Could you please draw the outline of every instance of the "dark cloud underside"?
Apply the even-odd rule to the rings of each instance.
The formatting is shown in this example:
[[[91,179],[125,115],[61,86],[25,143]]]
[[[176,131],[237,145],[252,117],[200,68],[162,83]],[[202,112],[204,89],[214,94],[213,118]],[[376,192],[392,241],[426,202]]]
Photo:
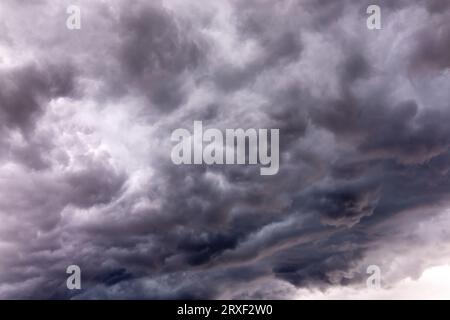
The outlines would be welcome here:
[[[393,283],[411,275],[410,269],[397,273],[391,258],[396,247],[411,253],[427,244],[425,234],[413,234],[418,226],[447,212],[450,189],[450,6],[448,0],[376,1],[382,8],[383,30],[370,31],[366,27],[366,8],[372,1],[222,1],[218,2],[174,1],[76,1],[82,10],[82,29],[71,31],[65,27],[67,1],[19,2],[7,0],[0,7],[0,298],[261,298],[287,296],[267,289],[267,283],[277,281],[300,288],[321,288],[364,285],[367,263],[376,263],[391,271]],[[178,127],[192,130],[194,120],[202,120],[207,128],[280,128],[280,172],[275,176],[260,176],[256,166],[174,166],[170,160],[170,132]],[[82,267],[83,290],[71,292],[65,288],[66,267],[74,263]],[[422,261],[410,261],[412,271],[433,264],[435,257],[446,253],[433,247]],[[449,237],[442,233],[440,240],[448,244]]]

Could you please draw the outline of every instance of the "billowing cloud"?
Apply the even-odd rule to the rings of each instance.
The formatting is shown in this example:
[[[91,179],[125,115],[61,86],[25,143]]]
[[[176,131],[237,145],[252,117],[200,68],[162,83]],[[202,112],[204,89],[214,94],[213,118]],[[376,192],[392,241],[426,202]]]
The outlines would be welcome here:
[[[373,1],[250,1],[238,0],[201,2],[180,0],[158,1],[36,1],[30,2],[4,0],[0,6],[0,298],[307,298],[306,290],[321,290],[346,296],[365,287],[367,265],[380,265],[384,290],[401,293],[396,285],[409,277],[417,279],[423,270],[449,262],[441,258],[449,253],[448,214],[450,187],[450,60],[450,7],[447,1],[376,1],[382,9],[382,30],[368,30],[366,9]],[[258,166],[232,165],[174,165],[170,160],[172,130],[180,128],[191,130],[198,119],[208,128],[280,128],[280,171],[274,176],[260,176]],[[75,264],[82,269],[82,291],[66,289],[66,267]],[[66,29],[68,5],[81,6],[81,30]]]

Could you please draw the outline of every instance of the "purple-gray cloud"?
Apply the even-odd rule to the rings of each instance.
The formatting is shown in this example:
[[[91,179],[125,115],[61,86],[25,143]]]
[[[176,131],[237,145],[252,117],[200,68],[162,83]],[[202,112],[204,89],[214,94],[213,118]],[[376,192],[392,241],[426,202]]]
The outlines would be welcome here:
[[[450,187],[450,4],[444,0],[386,1],[282,1],[94,1],[3,1],[0,5],[0,298],[290,298],[292,289],[365,285],[367,265],[376,264],[382,268],[386,286],[440,263],[449,250],[450,239],[442,224],[448,214]],[[280,170],[276,176],[260,176],[256,166],[174,165],[170,159],[170,133],[177,128],[190,128],[196,119],[213,128],[280,128]],[[74,263],[82,269],[82,291],[67,291],[65,269]],[[382,7],[382,30],[366,29],[366,7],[375,3]],[[81,6],[82,30],[66,29],[67,5]],[[282,289],[271,286],[273,282],[287,284]]]

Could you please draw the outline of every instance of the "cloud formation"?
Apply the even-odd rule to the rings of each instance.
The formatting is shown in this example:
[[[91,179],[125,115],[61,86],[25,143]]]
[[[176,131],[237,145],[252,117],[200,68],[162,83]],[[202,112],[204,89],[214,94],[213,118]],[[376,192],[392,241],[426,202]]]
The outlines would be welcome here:
[[[241,1],[117,1],[3,1],[0,5],[0,298],[170,298],[296,298],[299,290],[365,286],[367,265],[380,265],[387,288],[408,277],[418,277],[425,268],[449,262],[441,260],[450,250],[448,227],[450,175],[450,7],[445,0],[376,1],[382,8],[382,30],[366,29],[366,8],[374,1]],[[280,170],[275,176],[260,176],[258,166],[174,165],[170,159],[170,133],[176,128],[190,128],[195,120],[211,128],[280,128]],[[67,291],[65,269],[74,263],[82,269],[82,291]],[[66,29],[66,7],[73,4],[81,6],[82,30]]]

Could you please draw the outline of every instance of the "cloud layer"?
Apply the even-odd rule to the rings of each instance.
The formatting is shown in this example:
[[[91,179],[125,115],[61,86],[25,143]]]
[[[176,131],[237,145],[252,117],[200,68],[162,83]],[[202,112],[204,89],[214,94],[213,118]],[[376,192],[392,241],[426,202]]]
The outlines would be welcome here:
[[[380,265],[386,289],[407,277],[418,278],[425,268],[446,262],[450,247],[449,223],[450,165],[450,5],[447,0],[376,1],[382,9],[382,30],[368,30],[366,9],[373,1],[240,1],[60,1],[23,1],[3,0],[0,9],[0,298],[294,298],[299,296],[292,288],[325,290],[345,286],[352,288],[365,287],[367,265]],[[280,128],[280,172],[274,176],[260,176],[257,166],[173,165],[170,159],[172,130],[191,127],[197,119],[210,128]],[[83,290],[67,291],[65,269],[73,264],[81,266]],[[66,8],[73,3],[81,7],[82,30],[66,29]]]

